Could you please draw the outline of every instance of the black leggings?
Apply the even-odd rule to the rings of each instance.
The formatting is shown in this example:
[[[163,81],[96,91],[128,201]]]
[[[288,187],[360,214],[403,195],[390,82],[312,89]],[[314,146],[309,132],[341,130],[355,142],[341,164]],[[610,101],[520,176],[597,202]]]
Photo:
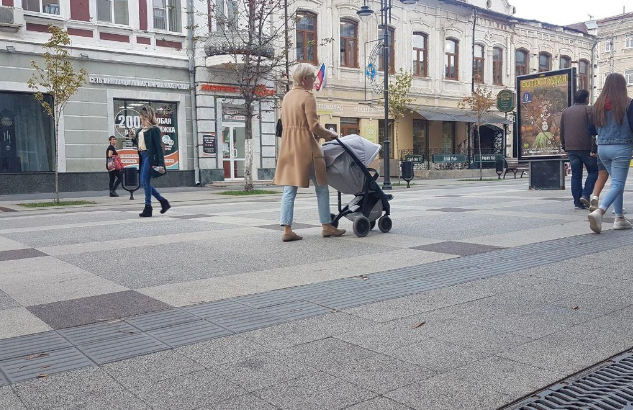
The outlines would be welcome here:
[[[121,182],[121,171],[119,170],[115,170],[113,171],[109,171],[109,179],[110,177],[109,184],[110,192],[114,192],[117,188]],[[115,184],[115,180],[116,178],[116,182]]]

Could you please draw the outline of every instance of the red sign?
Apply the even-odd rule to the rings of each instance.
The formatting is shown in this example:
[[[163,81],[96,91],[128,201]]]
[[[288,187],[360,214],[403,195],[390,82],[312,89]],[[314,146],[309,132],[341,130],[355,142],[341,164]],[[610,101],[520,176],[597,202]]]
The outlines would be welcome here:
[[[240,88],[237,86],[224,85],[216,84],[211,84],[205,83],[200,86],[201,91],[221,92],[232,93],[236,94],[240,92]],[[275,90],[266,87],[262,85],[255,86],[255,94],[259,96],[275,96]]]

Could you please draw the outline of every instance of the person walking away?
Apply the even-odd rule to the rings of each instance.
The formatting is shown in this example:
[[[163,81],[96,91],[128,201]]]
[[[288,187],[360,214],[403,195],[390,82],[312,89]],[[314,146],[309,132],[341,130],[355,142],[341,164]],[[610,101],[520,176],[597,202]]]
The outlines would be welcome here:
[[[322,237],[338,237],[344,234],[345,230],[335,228],[332,224],[330,209],[330,201],[325,162],[321,148],[317,142],[317,138],[323,138],[328,141],[337,138],[337,134],[322,127],[319,122],[317,111],[316,99],[312,92],[316,76],[316,68],[309,64],[298,64],[293,73],[294,87],[284,97],[282,103],[282,134],[280,151],[273,184],[285,186],[281,201],[280,224],[283,228],[282,241],[287,242],[301,240],[301,236],[292,231],[294,204],[298,187],[308,188],[310,180],[314,183],[317,200],[319,218],[322,225]]]
[[[115,146],[117,140],[115,136],[109,136],[109,144],[106,150],[106,169],[108,169],[109,177],[109,185],[110,197],[116,197],[120,196],[116,192],[117,188],[121,182],[121,170],[114,169],[109,171],[108,166],[109,160],[114,158],[115,156],[119,156]]]
[[[586,209],[590,206],[590,197],[593,191],[598,175],[597,159],[592,153],[592,137],[589,132],[589,127],[591,123],[592,109],[588,104],[589,92],[585,90],[578,90],[574,96],[574,104],[563,111],[560,123],[560,132],[562,148],[567,152],[571,167],[571,189],[575,210]],[[587,176],[583,189],[583,165],[587,170]]]
[[[139,153],[140,163],[140,181],[145,193],[145,205],[140,217],[151,217],[153,209],[151,203],[151,197],[153,196],[158,200],[161,205],[160,213],[163,214],[171,207],[168,201],[151,185],[152,171],[155,166],[157,172],[164,171],[165,164],[161,136],[161,132],[156,117],[154,108],[150,106],[143,106],[140,111],[141,122],[142,128],[136,131],[134,138],[136,142]]]
[[[633,122],[633,109],[631,105],[631,100],[627,95],[627,84],[624,76],[618,73],[611,73],[606,78],[603,89],[593,107],[593,123],[596,129],[591,131],[597,135],[598,154],[608,173],[611,178],[611,187],[597,209],[589,214],[590,229],[597,233],[601,233],[603,217],[609,207],[613,204],[616,217],[614,224],[614,230],[631,229],[632,225],[623,215],[623,195],[633,151],[633,132],[631,126]]]

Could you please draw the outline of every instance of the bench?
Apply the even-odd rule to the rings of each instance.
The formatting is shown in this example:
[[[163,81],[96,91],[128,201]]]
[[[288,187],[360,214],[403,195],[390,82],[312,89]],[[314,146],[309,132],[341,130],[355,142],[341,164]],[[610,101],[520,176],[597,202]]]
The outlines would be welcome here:
[[[503,177],[505,179],[507,172],[513,171],[515,180],[517,172],[521,172],[521,179],[524,173],[527,173],[529,169],[529,165],[526,163],[519,163],[517,159],[513,158],[504,159],[504,165],[505,171]]]

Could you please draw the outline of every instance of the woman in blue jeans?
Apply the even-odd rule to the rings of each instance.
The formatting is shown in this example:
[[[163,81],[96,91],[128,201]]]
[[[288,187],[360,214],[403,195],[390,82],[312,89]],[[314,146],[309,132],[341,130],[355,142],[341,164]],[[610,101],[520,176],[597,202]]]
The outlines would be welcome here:
[[[614,224],[615,230],[631,229],[632,225],[623,215],[623,194],[633,152],[633,132],[630,127],[633,123],[633,111],[627,93],[627,86],[625,78],[621,74],[613,73],[607,76],[604,87],[593,108],[593,118],[595,129],[597,133],[598,154],[607,171],[611,178],[611,187],[597,209],[589,214],[590,229],[599,234],[602,230],[602,221],[607,209],[613,204],[616,217]]]
[[[165,213],[170,207],[169,203],[151,184],[152,172],[164,173],[165,166],[160,127],[157,126],[158,122],[156,118],[155,110],[150,106],[143,106],[140,111],[141,122],[142,128],[136,131],[134,138],[136,142],[139,153],[140,161],[140,181],[145,193],[145,205],[140,217],[152,217],[152,212],[151,197],[154,196],[161,204],[160,214]]]

